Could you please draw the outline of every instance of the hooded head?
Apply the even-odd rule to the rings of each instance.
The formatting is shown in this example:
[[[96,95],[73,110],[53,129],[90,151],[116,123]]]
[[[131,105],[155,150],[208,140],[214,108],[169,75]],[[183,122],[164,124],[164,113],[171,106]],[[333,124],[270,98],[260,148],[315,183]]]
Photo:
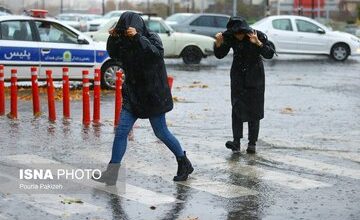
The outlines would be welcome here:
[[[146,26],[144,21],[140,15],[138,13],[132,12],[127,11],[127,12],[122,13],[115,28],[117,33],[121,35],[122,34],[130,27],[131,27],[135,28],[137,32],[141,35],[148,36],[149,32]]]
[[[242,40],[248,36],[246,35],[250,33],[253,31],[251,27],[247,24],[246,20],[242,17],[231,17],[228,22],[226,28],[227,26],[227,30],[223,33],[223,35],[226,41],[230,42],[236,39],[238,40]]]
[[[226,26],[228,31],[232,32],[234,34],[238,33],[242,33],[247,34],[252,32],[252,30],[251,28],[243,17],[231,17],[229,21]]]

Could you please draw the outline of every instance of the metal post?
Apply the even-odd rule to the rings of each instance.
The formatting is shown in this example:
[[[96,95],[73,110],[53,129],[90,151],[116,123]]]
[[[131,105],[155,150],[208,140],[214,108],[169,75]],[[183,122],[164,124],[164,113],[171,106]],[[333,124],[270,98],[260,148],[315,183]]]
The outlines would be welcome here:
[[[171,4],[171,0],[168,0],[167,12],[167,16],[170,16],[170,12],[171,8],[170,10]]]
[[[271,15],[270,10],[270,4],[269,0],[266,0],[266,9],[265,16],[270,16]],[[279,1],[281,0],[277,0]]]
[[[174,14],[175,12],[175,7],[174,0],[171,0],[171,14]]]
[[[102,15],[106,14],[105,13],[105,0],[102,0]]]
[[[237,14],[237,0],[233,0],[233,16],[236,16]]]
[[[204,13],[205,2],[204,1],[206,0],[201,0],[201,8],[200,12],[203,13]]]
[[[313,20],[315,18],[315,14],[314,10],[315,8],[315,4],[314,0],[312,0],[312,1],[311,4],[312,2],[311,8],[312,6],[311,12],[311,16]]]

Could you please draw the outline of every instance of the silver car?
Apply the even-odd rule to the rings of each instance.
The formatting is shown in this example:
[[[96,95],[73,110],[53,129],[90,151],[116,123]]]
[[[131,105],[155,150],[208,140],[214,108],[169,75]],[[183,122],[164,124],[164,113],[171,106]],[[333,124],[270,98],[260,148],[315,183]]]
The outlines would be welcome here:
[[[184,32],[197,34],[204,35],[212,37],[214,37],[216,33],[225,31],[226,29],[226,25],[230,17],[230,16],[223,14],[214,14],[204,13],[202,14],[194,14],[188,18],[183,21],[179,23],[171,24],[169,21],[168,23],[175,31],[180,32]]]

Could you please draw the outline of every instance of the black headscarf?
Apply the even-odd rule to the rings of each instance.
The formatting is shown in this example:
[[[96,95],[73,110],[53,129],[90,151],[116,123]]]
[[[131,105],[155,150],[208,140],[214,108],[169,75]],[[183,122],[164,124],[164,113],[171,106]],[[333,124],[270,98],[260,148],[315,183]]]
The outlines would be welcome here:
[[[130,27],[131,27],[135,28],[137,32],[141,35],[148,37],[149,36],[149,32],[146,26],[144,21],[140,15],[138,13],[132,12],[127,11],[127,12],[122,13],[115,28],[116,32],[121,35]]]
[[[245,39],[248,38],[247,34],[252,32],[253,30],[248,24],[245,19],[245,18],[238,16],[234,17],[231,17],[228,22],[226,28],[227,26],[227,30],[223,33],[224,39],[226,43],[230,43],[236,41],[234,34],[239,33],[244,33],[245,35]]]
[[[251,28],[243,17],[238,16],[236,17],[231,17],[227,24],[227,30],[233,33],[233,34],[241,32],[247,34],[252,32],[252,28]]]

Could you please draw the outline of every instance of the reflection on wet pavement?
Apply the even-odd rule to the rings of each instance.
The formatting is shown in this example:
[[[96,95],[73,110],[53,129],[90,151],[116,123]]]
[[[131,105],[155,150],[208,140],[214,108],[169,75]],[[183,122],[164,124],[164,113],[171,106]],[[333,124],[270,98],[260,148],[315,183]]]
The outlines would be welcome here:
[[[156,139],[147,120],[137,121],[134,130],[134,141],[130,141],[125,158],[127,192],[123,195],[95,189],[90,193],[29,195],[6,194],[0,190],[0,219],[22,219],[26,216],[36,219],[61,218],[74,219],[227,219],[358,219],[360,215],[358,208],[360,168],[359,160],[360,152],[359,77],[360,58],[351,58],[343,63],[336,63],[325,57],[291,56],[280,55],[274,60],[265,62],[267,77],[265,107],[265,118],[261,123],[259,151],[256,155],[248,155],[244,151],[246,140],[242,141],[242,154],[233,155],[223,145],[231,136],[230,80],[229,76],[231,57],[221,60],[210,57],[202,61],[201,65],[185,66],[177,60],[166,60],[169,74],[175,77],[173,92],[176,107],[167,116],[169,127],[178,138],[194,164],[195,171],[187,182],[175,183],[171,180],[176,171],[176,161],[170,151]],[[113,138],[114,95],[108,91],[102,95],[101,106],[102,126],[83,128],[81,122],[82,104],[80,99],[71,102],[72,118],[68,121],[61,120],[62,102],[56,102],[58,118],[57,123],[49,123],[47,119],[46,95],[41,98],[43,115],[36,119],[32,118],[32,102],[27,99],[19,100],[19,120],[12,121],[5,117],[0,117],[1,161],[11,155],[29,155],[28,159],[35,156],[66,164],[93,162],[106,165],[110,157]],[[80,199],[84,204],[61,204],[64,199]]]

